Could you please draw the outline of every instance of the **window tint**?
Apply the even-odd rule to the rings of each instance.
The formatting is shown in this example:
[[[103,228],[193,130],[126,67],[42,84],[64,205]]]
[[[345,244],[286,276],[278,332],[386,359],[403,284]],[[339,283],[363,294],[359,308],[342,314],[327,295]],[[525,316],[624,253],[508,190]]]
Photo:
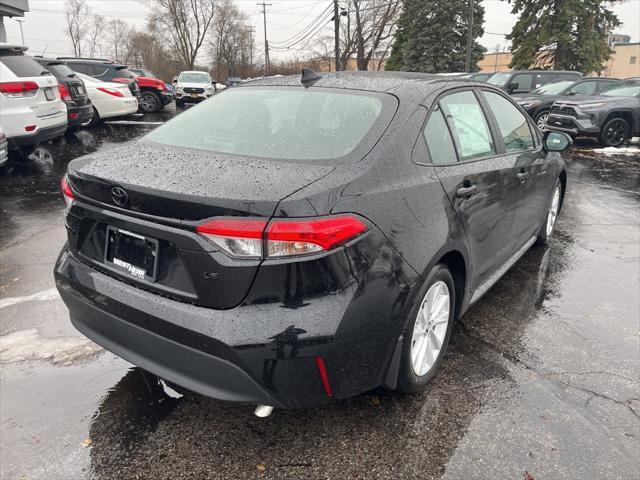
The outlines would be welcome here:
[[[495,154],[495,150],[487,123],[482,110],[473,92],[469,91],[463,91],[446,96],[440,102],[441,109],[451,128],[457,150],[461,161]]]
[[[432,164],[448,164],[457,162],[457,158],[454,145],[448,128],[440,108],[437,105],[436,108],[431,114],[423,132],[424,137],[427,145]]]
[[[12,72],[18,77],[29,77],[40,76],[40,73],[47,70],[32,58],[23,54],[22,52],[2,52],[0,55],[0,61]]]
[[[65,77],[69,77],[69,75],[74,75],[74,72],[65,64],[60,63],[58,64],[50,64],[46,65],[46,69],[48,70],[58,78],[62,79]]]
[[[510,101],[498,94],[484,91],[484,95],[495,118],[507,152],[512,152],[530,149],[534,147],[533,137],[528,122],[525,117]]]
[[[570,95],[572,94],[575,95],[581,94],[579,95],[594,95],[596,92],[596,86],[597,82],[582,82],[577,84],[566,92]]]
[[[516,74],[511,81],[512,84],[518,84],[517,90],[528,90],[532,88],[533,76],[532,74]]]
[[[84,64],[79,63],[67,62],[67,65],[74,71],[88,75],[92,75],[93,73],[90,65]]]
[[[249,87],[228,90],[195,107],[191,108],[148,134],[145,138],[158,143],[247,156],[293,160],[325,160],[338,158],[348,154],[364,141],[368,149],[377,141],[393,115],[394,108],[387,102],[394,102],[393,97],[386,95],[339,93],[335,90],[270,88]]]

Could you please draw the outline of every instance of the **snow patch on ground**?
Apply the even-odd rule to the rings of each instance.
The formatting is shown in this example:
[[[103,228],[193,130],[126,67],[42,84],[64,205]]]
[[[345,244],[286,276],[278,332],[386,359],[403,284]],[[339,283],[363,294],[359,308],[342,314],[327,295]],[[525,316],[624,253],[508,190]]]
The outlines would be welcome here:
[[[597,153],[601,153],[607,155],[640,155],[640,148],[636,146],[637,147],[620,147],[618,148],[614,147],[598,148],[592,150]]]
[[[67,365],[93,356],[103,351],[102,347],[95,344],[85,337],[69,337],[47,338],[39,337],[37,329],[29,329],[14,332],[0,337],[0,364],[5,364],[33,360],[48,360],[54,364]]]
[[[19,297],[11,297],[0,299],[0,309],[16,304],[33,301],[44,301],[53,300],[59,298],[59,295],[56,288],[53,288],[38,292],[31,295]]]

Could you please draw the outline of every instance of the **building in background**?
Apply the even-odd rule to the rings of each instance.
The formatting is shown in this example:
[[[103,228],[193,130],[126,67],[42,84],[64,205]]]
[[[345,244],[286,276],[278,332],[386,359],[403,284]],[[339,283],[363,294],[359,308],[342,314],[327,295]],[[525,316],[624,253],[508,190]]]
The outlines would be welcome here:
[[[631,39],[632,38],[628,35],[622,34],[609,34],[607,38],[607,42],[610,47],[611,47],[615,44],[622,43],[629,43]]]
[[[610,37],[617,37],[614,43],[610,44],[613,51],[611,58],[607,61],[601,74],[602,77],[625,78],[640,76],[640,42],[629,42],[630,37],[626,35],[610,35]],[[496,52],[485,54],[478,64],[479,71],[490,72],[510,70],[509,66],[512,56],[510,52]],[[627,39],[627,41],[617,41]]]
[[[4,22],[5,17],[11,18],[14,17],[24,17],[25,12],[29,11],[29,7],[28,0],[0,0],[0,42],[7,42],[7,37]]]

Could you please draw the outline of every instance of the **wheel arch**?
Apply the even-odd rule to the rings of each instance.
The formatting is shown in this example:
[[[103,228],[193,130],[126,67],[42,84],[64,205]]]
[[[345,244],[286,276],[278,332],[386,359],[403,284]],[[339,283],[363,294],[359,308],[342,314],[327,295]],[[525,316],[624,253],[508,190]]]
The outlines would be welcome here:
[[[617,118],[621,118],[625,120],[629,125],[630,131],[630,136],[637,127],[632,110],[622,109],[620,110],[616,110],[609,112],[602,123],[603,126],[612,119]]]

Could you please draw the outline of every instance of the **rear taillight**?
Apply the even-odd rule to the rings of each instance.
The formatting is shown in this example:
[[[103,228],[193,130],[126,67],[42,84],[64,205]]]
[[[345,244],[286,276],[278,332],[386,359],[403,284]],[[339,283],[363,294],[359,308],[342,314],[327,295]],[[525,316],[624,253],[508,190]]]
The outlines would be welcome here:
[[[18,81],[14,82],[0,82],[0,93],[4,94],[9,97],[30,97],[35,96],[39,88],[37,83],[32,81]]]
[[[72,99],[70,95],[70,93],[67,87],[63,84],[59,84],[58,88],[59,90],[60,96],[63,101],[71,101]]]
[[[115,89],[107,87],[98,87],[97,90],[108,94],[117,97],[124,97],[124,95],[119,91]]]
[[[274,219],[269,222],[258,219],[229,218],[225,217],[214,219],[197,227],[196,231],[204,236],[231,256],[242,258],[282,258],[324,252],[340,246],[366,232],[368,226],[355,215],[336,215],[309,219]]]
[[[68,181],[67,174],[61,178],[61,190],[68,209],[72,206],[75,197]]]

